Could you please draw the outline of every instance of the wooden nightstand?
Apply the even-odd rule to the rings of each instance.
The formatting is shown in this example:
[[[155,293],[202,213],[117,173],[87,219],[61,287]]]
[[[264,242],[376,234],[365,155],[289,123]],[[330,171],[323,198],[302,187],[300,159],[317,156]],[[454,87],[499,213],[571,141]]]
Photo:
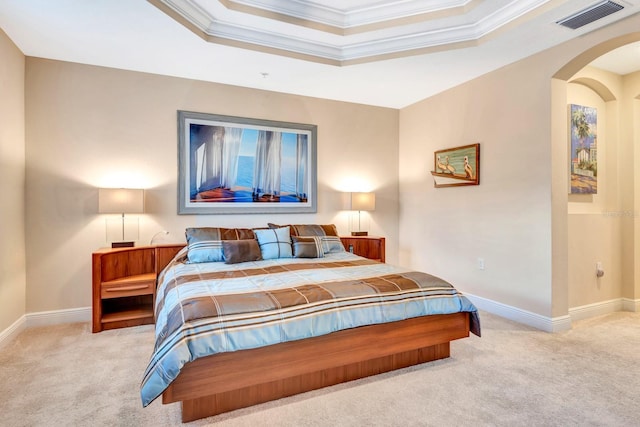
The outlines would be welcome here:
[[[157,275],[183,245],[165,245],[161,246],[153,246],[122,248],[105,248],[92,253],[92,302],[92,332],[98,332],[108,329],[154,323],[153,305],[155,296]]]
[[[346,250],[363,257],[383,262],[385,262],[385,237],[363,236],[347,236],[340,238]]]

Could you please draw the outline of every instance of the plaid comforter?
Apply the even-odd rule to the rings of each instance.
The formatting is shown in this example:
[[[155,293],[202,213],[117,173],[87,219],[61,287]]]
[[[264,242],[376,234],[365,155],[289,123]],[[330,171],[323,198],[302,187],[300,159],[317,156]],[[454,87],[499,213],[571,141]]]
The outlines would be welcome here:
[[[156,345],[141,385],[142,404],[146,406],[159,396],[177,376],[185,364],[198,358],[217,353],[248,349],[317,336],[354,327],[402,320],[425,315],[470,312],[470,330],[479,337],[480,327],[476,307],[448,283],[437,277],[361,258],[346,252],[331,254],[319,259],[292,258],[260,261],[230,265],[221,263],[186,264],[181,251],[160,276],[156,304]]]

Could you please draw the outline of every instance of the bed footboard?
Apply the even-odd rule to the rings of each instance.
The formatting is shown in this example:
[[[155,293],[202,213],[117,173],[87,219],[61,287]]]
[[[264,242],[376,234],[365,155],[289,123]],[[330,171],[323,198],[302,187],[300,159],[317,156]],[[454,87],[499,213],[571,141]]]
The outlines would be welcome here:
[[[186,422],[312,390],[430,361],[449,357],[450,341],[469,336],[469,313],[456,313],[415,318],[397,322],[355,328],[317,337],[248,350],[218,354],[199,359],[186,365],[178,377],[163,393],[163,403],[182,402],[182,421]]]

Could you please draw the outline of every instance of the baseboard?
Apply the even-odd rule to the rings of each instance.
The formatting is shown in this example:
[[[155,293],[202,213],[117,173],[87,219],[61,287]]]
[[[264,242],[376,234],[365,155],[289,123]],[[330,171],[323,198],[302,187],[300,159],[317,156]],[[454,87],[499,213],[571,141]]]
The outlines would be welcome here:
[[[623,305],[623,299],[620,298],[611,300],[594,303],[572,308],[569,309],[569,315],[572,321],[576,321],[594,317],[619,311],[634,311],[632,310],[627,310]]]
[[[623,310],[625,311],[636,312],[640,312],[640,299],[632,300],[634,299],[623,298],[622,301]]]
[[[465,293],[464,295],[468,297],[474,304],[477,308],[497,315],[532,327],[547,332],[559,332],[571,329],[571,319],[569,315],[552,318],[544,316],[514,307],[488,299],[481,297]]]
[[[23,315],[5,330],[0,332],[0,348],[7,344],[19,335],[23,331],[26,329],[26,317],[27,316]]]
[[[28,328],[68,323],[90,322],[92,318],[92,312],[91,307],[83,307],[78,308],[30,313],[26,314],[26,324]]]

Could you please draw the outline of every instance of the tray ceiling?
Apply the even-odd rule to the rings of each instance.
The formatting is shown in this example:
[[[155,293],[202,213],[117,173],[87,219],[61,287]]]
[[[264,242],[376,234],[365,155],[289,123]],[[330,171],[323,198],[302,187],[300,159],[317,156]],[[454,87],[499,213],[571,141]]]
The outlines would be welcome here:
[[[284,0],[22,0],[0,2],[0,27],[26,56],[144,72],[342,101],[394,108],[401,108],[508,64],[623,19],[631,19],[640,29],[640,0],[619,1],[624,9],[575,30],[560,26],[555,22],[597,3],[601,0],[320,0],[312,1]],[[640,50],[630,45],[594,61],[598,67],[622,74],[640,69]]]

